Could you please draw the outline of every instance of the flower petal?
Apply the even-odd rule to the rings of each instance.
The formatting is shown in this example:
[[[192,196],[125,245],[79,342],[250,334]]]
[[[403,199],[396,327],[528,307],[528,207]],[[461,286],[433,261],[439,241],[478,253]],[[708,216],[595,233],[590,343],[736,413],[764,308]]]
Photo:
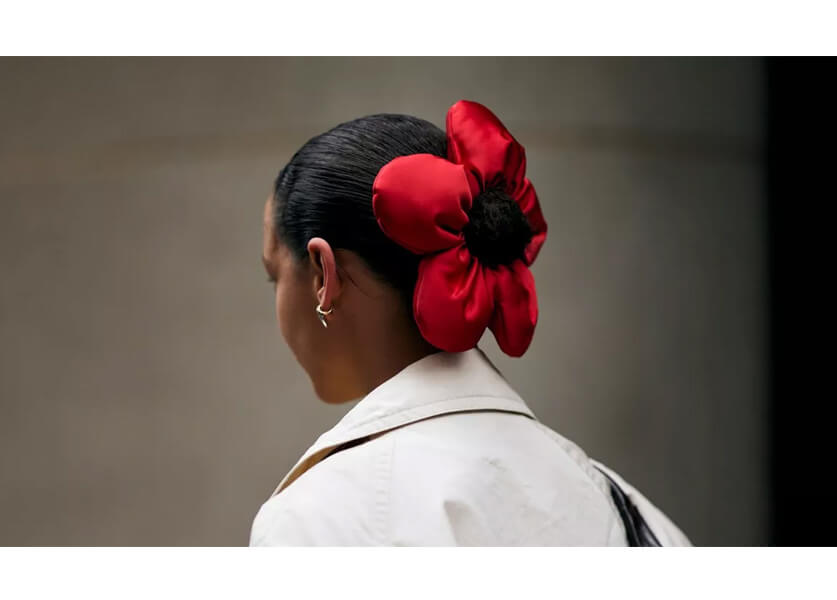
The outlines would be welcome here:
[[[380,169],[373,183],[372,196],[373,211],[380,227],[389,238],[417,254],[435,252],[454,247],[463,241],[462,229],[468,222],[467,210],[471,208],[473,186],[464,167],[432,154],[414,154],[395,158]]]
[[[517,202],[528,221],[533,232],[533,237],[527,245],[524,251],[525,261],[527,265],[531,265],[537,256],[545,240],[547,229],[547,225],[543,216],[535,190],[528,178],[524,178],[524,183],[514,200]]]
[[[419,264],[418,277],[413,300],[414,316],[423,337],[436,347],[449,352],[465,351],[475,346],[484,332],[494,308],[494,299],[491,288],[486,281],[482,265],[473,257],[464,244],[424,258]]]
[[[497,117],[485,106],[476,102],[461,99],[448,109],[446,120],[446,132],[448,144],[448,159],[452,162],[466,165],[479,179],[482,190],[496,185],[500,176],[506,181],[505,190],[514,197],[523,184],[526,165],[525,151]]]
[[[534,279],[529,269],[522,260],[516,260],[509,267],[503,266],[493,271],[493,286],[495,306],[493,315],[488,326],[493,332],[501,350],[511,356],[518,357],[525,353],[531,342],[538,316],[538,310]]]

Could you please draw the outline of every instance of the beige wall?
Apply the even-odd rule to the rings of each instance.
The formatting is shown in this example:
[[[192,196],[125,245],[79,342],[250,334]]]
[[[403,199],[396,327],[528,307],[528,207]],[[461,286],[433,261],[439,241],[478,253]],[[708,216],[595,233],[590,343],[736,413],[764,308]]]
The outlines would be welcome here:
[[[273,321],[271,291],[259,262],[262,204],[277,171],[303,141],[343,120],[377,112],[409,112],[444,126],[445,110],[460,97],[477,100],[492,108],[526,147],[530,168],[551,232],[534,269],[542,313],[532,348],[522,360],[501,356],[490,333],[481,342],[542,420],[624,474],[701,544],[758,544],[766,542],[765,385],[765,212],[760,151],[763,143],[761,63],[750,59],[327,59],[0,59],[0,340],[0,545],[245,545],[252,516],[280,478],[312,441],[350,408],[316,402],[306,377],[284,346]]]

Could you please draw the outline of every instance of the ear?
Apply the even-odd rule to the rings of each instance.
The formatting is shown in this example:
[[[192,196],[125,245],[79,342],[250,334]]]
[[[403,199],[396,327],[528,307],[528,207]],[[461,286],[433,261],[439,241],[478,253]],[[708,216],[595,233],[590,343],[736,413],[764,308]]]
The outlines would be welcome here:
[[[342,288],[342,282],[337,272],[335,256],[333,250],[327,241],[322,238],[315,237],[308,241],[307,248],[311,265],[315,274],[313,285],[317,301],[325,311],[329,310],[340,295]]]

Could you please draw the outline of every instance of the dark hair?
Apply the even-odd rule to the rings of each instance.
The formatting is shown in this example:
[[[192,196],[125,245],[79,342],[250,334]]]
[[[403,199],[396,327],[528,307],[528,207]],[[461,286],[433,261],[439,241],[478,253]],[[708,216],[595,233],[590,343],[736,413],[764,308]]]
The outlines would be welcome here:
[[[446,157],[446,133],[426,120],[407,115],[383,113],[366,116],[342,123],[306,142],[279,173],[275,183],[275,229],[294,256],[301,260],[307,256],[307,242],[314,237],[323,237],[334,247],[352,250],[362,257],[374,272],[402,292],[409,303],[416,280],[418,263],[421,258],[389,239],[379,227],[372,209],[372,185],[380,168],[398,156],[425,153]],[[516,203],[496,186],[503,182],[492,182],[492,186],[475,198],[464,233],[469,250],[489,267],[507,264],[520,256],[533,234],[528,222]]]

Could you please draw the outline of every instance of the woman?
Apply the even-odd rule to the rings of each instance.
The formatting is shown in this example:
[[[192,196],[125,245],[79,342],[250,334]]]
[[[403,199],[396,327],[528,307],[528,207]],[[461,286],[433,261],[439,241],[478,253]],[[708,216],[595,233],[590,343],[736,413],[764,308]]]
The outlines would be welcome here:
[[[325,403],[361,400],[307,450],[255,516],[250,545],[689,545],[683,533],[644,497],[613,472],[589,458],[577,446],[542,424],[476,345],[484,331],[490,328],[503,352],[520,357],[528,348],[539,313],[530,267],[545,239],[547,229],[534,188],[525,175],[525,151],[492,112],[478,103],[461,100],[448,109],[445,132],[427,121],[406,115],[378,114],[343,123],[307,142],[281,171],[264,208],[264,265],[275,288],[275,310],[282,335]]]

